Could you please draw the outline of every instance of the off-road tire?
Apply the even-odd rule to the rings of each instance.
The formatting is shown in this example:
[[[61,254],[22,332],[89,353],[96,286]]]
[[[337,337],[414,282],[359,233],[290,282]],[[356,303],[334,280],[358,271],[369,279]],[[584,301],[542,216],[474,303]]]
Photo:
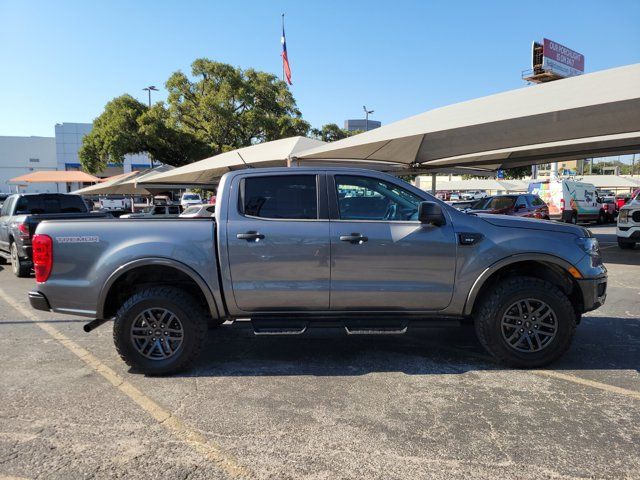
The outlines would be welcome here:
[[[11,262],[12,270],[15,275],[20,278],[25,278],[30,276],[31,270],[30,264],[25,265],[24,261],[20,259],[17,248],[16,242],[12,242],[10,246],[11,258]]]
[[[113,335],[114,343],[119,354],[126,363],[136,371],[149,375],[163,375],[175,373],[189,368],[195,361],[199,355],[206,341],[208,327],[207,316],[196,300],[186,292],[177,288],[169,287],[151,287],[136,292],[118,310],[114,323]],[[182,343],[174,355],[166,359],[156,360],[147,358],[138,351],[134,345],[131,335],[131,327],[136,318],[140,313],[149,308],[165,308],[174,313],[179,319],[184,330]]]
[[[624,249],[628,249],[630,250],[635,248],[635,242],[626,241],[619,238],[618,237],[617,241],[619,248]]]
[[[568,223],[575,225],[577,225],[578,221],[578,216],[576,212],[573,212],[568,220]]]
[[[546,281],[531,277],[511,277],[503,280],[486,292],[474,316],[476,333],[480,342],[487,351],[501,362],[512,367],[523,368],[535,368],[542,367],[558,359],[569,347],[575,332],[577,315],[568,297],[556,286]],[[501,328],[501,321],[509,306],[521,299],[531,298],[543,301],[553,310],[557,321],[557,330],[556,335],[546,347],[538,351],[526,353],[518,351],[508,345],[502,334]]]

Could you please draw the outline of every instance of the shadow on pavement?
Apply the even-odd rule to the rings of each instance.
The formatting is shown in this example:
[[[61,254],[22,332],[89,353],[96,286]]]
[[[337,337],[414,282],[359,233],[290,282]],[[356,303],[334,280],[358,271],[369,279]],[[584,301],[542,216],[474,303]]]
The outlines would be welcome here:
[[[244,376],[277,376],[300,375],[323,376],[356,376],[379,372],[397,372],[412,375],[441,374],[458,374],[472,371],[509,369],[494,362],[479,345],[472,327],[420,329],[400,336],[348,336],[338,329],[313,329],[301,336],[288,336],[278,337],[254,336],[249,326],[226,325],[210,332],[208,347],[193,369],[182,375],[191,377]],[[578,328],[572,347],[559,361],[549,367],[554,370],[640,370],[640,319],[629,318],[587,317]]]

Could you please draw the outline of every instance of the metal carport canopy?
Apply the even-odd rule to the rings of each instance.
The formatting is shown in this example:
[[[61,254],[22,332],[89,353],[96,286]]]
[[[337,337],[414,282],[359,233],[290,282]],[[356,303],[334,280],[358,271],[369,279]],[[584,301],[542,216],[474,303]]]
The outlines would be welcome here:
[[[347,160],[389,170],[409,167],[421,170],[432,170],[458,166],[477,167],[493,170],[499,168],[640,151],[640,64],[626,66],[523,88],[435,109],[328,145],[300,152],[292,159],[299,164],[310,164],[314,161],[332,163]]]

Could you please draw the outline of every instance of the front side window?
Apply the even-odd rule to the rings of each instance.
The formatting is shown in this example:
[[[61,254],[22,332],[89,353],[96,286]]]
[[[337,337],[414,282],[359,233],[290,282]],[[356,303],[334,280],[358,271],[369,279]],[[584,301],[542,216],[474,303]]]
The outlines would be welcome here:
[[[244,215],[263,218],[278,219],[318,219],[318,205],[316,175],[285,175],[280,176],[248,177],[243,179],[241,183],[239,209]]]
[[[335,181],[340,219],[347,220],[363,220],[416,221],[418,217],[418,208],[423,199],[403,188],[391,183],[378,179],[366,177],[335,175]]]

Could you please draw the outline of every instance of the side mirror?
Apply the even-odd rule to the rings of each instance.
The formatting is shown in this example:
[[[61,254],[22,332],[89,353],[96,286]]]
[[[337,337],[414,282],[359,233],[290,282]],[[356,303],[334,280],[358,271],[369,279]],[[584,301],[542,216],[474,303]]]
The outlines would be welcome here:
[[[436,226],[440,226],[446,223],[444,214],[440,205],[434,202],[428,201],[424,201],[419,204],[418,215],[418,220],[422,223],[428,224],[432,224]]]

